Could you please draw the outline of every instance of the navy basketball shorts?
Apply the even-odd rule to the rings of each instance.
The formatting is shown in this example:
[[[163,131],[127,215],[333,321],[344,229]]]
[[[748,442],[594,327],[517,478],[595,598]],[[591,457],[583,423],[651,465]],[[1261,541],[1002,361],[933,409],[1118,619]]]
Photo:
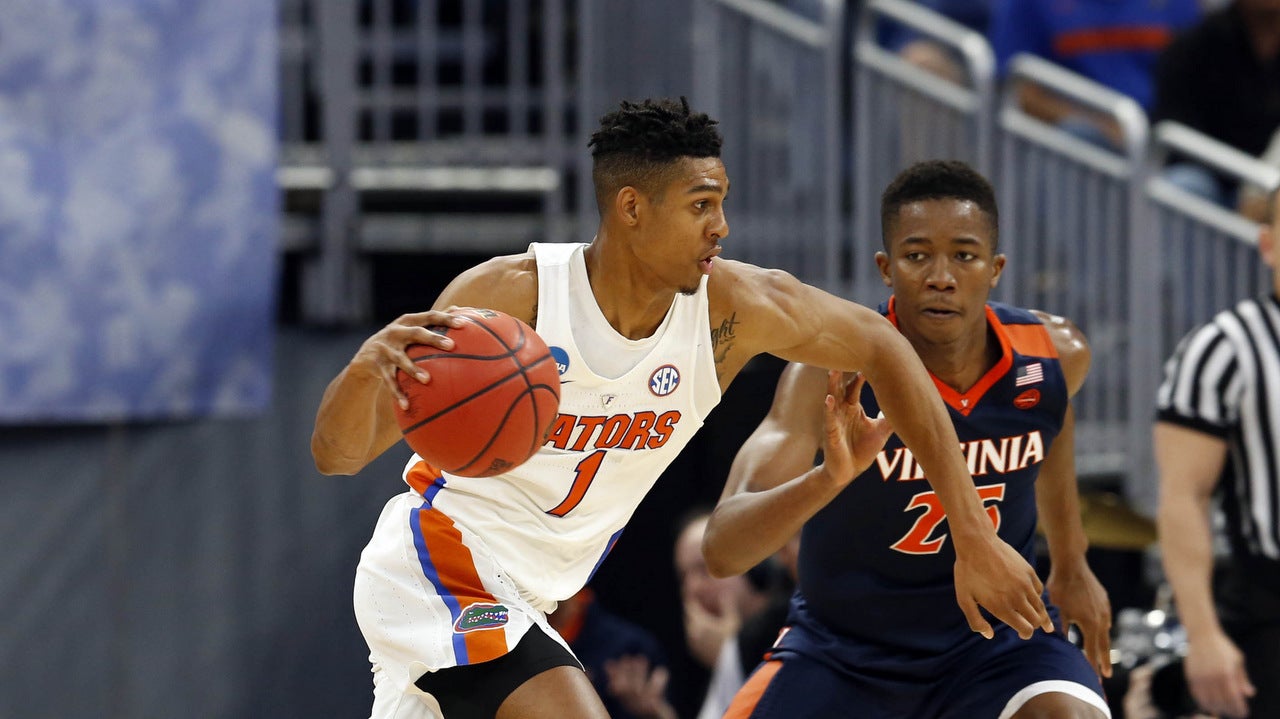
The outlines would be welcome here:
[[[752,674],[725,715],[726,719],[857,717],[861,719],[1006,719],[1035,695],[1060,691],[1086,701],[1110,717],[1100,681],[1081,651],[1062,635],[1039,632],[1024,642],[1007,626],[1001,626],[991,641],[975,635],[953,651],[930,657],[894,656],[892,652],[879,650],[875,661],[866,661],[868,653],[854,650],[865,659],[857,666],[832,659],[842,653],[830,644],[835,638],[829,635],[814,642],[793,635],[806,629],[793,626],[783,648],[775,649]]]

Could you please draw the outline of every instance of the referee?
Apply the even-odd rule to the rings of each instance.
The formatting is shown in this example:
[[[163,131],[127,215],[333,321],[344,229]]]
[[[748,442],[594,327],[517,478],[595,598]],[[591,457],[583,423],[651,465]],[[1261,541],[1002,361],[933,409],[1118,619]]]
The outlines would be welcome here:
[[[1227,717],[1280,717],[1280,274],[1276,270],[1276,238],[1280,233],[1280,219],[1260,229],[1259,250],[1272,275],[1272,294],[1242,302],[1185,336],[1165,367],[1165,378],[1159,392],[1154,441],[1161,491],[1158,521],[1164,570],[1173,590],[1179,616],[1188,633],[1188,652],[1184,664],[1190,691],[1203,710]],[[1216,492],[1225,517],[1230,555],[1217,574],[1215,607],[1213,542],[1210,524],[1210,501]]]

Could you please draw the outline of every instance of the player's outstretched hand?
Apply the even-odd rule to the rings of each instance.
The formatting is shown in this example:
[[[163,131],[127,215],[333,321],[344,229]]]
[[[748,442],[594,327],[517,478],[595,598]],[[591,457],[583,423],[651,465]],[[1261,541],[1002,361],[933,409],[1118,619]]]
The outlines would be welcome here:
[[[400,369],[423,384],[430,382],[429,374],[416,365],[404,351],[411,345],[430,345],[446,351],[453,347],[453,340],[426,327],[433,326],[461,327],[464,321],[444,311],[433,310],[427,312],[404,314],[365,340],[352,361],[352,365],[380,378],[402,408],[408,409],[408,401],[396,380],[396,370]]]
[[[1109,598],[1104,588],[1081,557],[1079,561],[1072,563],[1058,562],[1053,565],[1046,583],[1050,600],[1059,607],[1065,627],[1074,624],[1080,629],[1084,642],[1084,654],[1097,673],[1103,677],[1111,677],[1110,644],[1111,614]]]
[[[987,538],[964,547],[956,546],[957,558],[954,569],[956,597],[971,629],[989,639],[995,635],[992,627],[980,613],[980,606],[1016,631],[1021,639],[1029,639],[1038,626],[1051,633],[1054,627],[1042,599],[1043,584],[1022,555],[992,532]]]
[[[870,465],[894,430],[886,417],[869,418],[859,400],[866,379],[860,372],[848,374],[829,370],[827,379],[828,387],[824,412],[823,463],[829,476],[833,478],[847,478],[850,482]]]

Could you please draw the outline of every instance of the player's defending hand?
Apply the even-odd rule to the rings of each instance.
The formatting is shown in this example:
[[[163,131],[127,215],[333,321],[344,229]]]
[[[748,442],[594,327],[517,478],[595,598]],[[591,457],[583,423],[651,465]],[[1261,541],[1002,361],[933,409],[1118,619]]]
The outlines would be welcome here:
[[[1077,562],[1059,562],[1054,564],[1046,584],[1050,599],[1059,607],[1065,627],[1074,624],[1079,627],[1084,641],[1084,654],[1099,675],[1103,677],[1111,677],[1110,642],[1111,614],[1109,599],[1106,592],[1081,555]]]
[[[882,415],[876,419],[868,417],[859,399],[866,379],[860,372],[847,375],[837,371],[828,371],[828,390],[824,410],[823,461],[828,476],[846,484],[868,467],[882,448],[893,431],[889,420]]]
[[[405,314],[384,327],[366,340],[357,352],[351,365],[379,378],[403,409],[408,409],[408,401],[396,380],[396,370],[400,369],[423,384],[430,382],[429,374],[411,360],[405,350],[412,345],[429,345],[444,350],[452,349],[454,340],[426,328],[430,326],[461,327],[464,321],[444,311],[433,310],[425,312]]]
[[[983,616],[979,608],[983,608],[1016,631],[1021,639],[1029,639],[1038,626],[1051,633],[1054,629],[1042,598],[1043,584],[1023,556],[992,532],[985,538],[963,548],[956,546],[957,558],[954,569],[956,597],[971,629],[989,639],[995,635],[993,629]]]

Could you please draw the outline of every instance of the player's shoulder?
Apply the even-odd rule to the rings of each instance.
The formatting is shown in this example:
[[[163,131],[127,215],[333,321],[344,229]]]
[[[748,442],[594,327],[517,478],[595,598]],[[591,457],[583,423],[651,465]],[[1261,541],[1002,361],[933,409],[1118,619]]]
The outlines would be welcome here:
[[[747,262],[725,259],[717,259],[707,285],[708,297],[713,309],[736,310],[784,303],[796,294],[802,283],[790,273],[779,269],[761,267]]]
[[[1086,337],[1076,324],[1067,317],[1036,309],[1023,311],[1043,325],[1051,340],[1060,353],[1075,351],[1088,346]]]
[[[992,301],[987,304],[1001,323],[1006,326],[1028,325],[1041,327],[1059,350],[1073,343],[1085,342],[1084,334],[1069,318],[1038,309],[1025,308]]]
[[[1004,325],[1028,325],[1047,324],[1046,319],[1053,316],[1039,310],[1025,308],[995,301],[988,301],[987,306]]]
[[[710,279],[710,284],[726,287],[747,286],[752,287],[772,285],[782,283],[798,282],[793,275],[784,270],[759,266],[748,262],[724,258],[717,258]]]
[[[1068,318],[1041,310],[1021,310],[1028,314],[1041,324],[1056,352],[1072,394],[1076,392],[1087,375],[1092,359],[1091,349],[1084,333]]]
[[[461,273],[448,287],[437,302],[438,306],[464,306],[483,307],[499,310],[528,322],[536,313],[538,283],[536,258],[530,250],[522,253],[498,256],[486,260]]]
[[[1026,354],[1041,356],[1053,356],[1072,349],[1072,345],[1083,342],[1083,335],[1071,321],[1064,317],[1036,309],[1025,308],[989,300],[987,307],[1003,327],[1005,333],[1013,343],[1014,349]]]

